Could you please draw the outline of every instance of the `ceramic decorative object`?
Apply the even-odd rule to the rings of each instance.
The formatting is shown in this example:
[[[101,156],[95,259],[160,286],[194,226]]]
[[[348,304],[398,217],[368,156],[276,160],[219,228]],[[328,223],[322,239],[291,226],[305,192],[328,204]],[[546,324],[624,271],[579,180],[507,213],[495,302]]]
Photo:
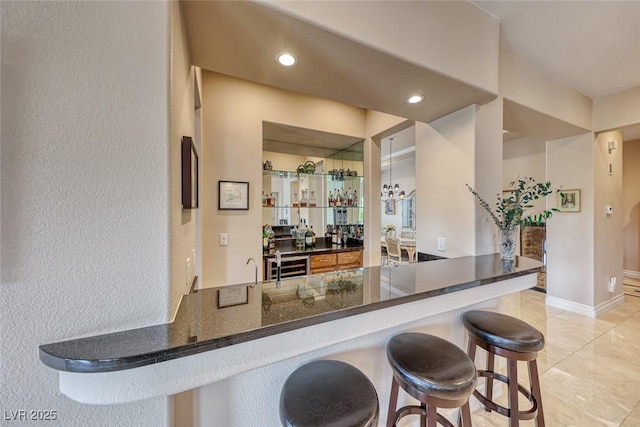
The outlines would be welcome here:
[[[311,174],[315,173],[316,167],[315,163],[312,161],[307,161],[304,165],[305,171],[306,173],[310,173]]]

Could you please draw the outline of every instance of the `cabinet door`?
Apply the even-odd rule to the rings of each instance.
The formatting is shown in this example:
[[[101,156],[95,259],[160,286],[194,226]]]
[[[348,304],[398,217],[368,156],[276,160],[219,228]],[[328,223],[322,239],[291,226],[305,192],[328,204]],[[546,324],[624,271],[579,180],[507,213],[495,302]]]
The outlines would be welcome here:
[[[343,252],[337,253],[338,260],[338,264],[342,267],[347,265],[351,267],[355,265],[357,267],[361,266],[362,262],[362,250],[356,250],[358,251]]]
[[[314,274],[322,272],[331,271],[336,270],[337,261],[337,257],[335,253],[330,254],[323,254],[311,255],[311,273]]]

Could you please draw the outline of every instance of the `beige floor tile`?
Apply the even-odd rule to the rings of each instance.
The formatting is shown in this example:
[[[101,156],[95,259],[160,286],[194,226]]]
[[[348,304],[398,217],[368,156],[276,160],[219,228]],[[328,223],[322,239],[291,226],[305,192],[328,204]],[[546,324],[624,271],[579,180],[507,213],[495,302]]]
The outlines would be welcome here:
[[[545,348],[539,352],[538,357],[538,368],[540,375],[552,367],[564,360],[572,354],[572,352],[568,351],[549,343],[546,343]]]
[[[635,427],[640,426],[640,405],[638,405],[624,421],[621,425],[621,427]]]
[[[578,315],[567,311],[545,306],[545,294],[533,291],[524,291],[501,300],[501,311],[530,323],[545,334],[546,346],[538,355],[538,363],[541,379],[546,425],[550,427],[596,427],[605,426],[640,427],[640,371],[637,367],[640,354],[640,298],[626,296],[624,303],[596,319]],[[508,426],[508,419],[498,414],[480,410],[473,413],[473,422],[476,427]],[[518,363],[519,382],[527,388],[529,383],[526,364]],[[506,405],[506,393],[495,400],[500,404]],[[522,427],[535,426],[534,420],[519,423]],[[504,373],[506,363],[498,364],[500,372]],[[520,405],[525,407],[526,401],[521,397]]]
[[[616,326],[616,323],[608,322],[600,319],[596,319],[579,315],[574,313],[564,312],[554,317],[556,321],[560,320],[569,322],[573,324],[576,324],[582,328],[588,329],[588,330],[597,335],[600,335]]]
[[[574,352],[592,341],[600,335],[582,327],[576,324],[570,323],[556,317],[548,318],[544,328],[539,328],[544,335],[547,343],[570,352]]]

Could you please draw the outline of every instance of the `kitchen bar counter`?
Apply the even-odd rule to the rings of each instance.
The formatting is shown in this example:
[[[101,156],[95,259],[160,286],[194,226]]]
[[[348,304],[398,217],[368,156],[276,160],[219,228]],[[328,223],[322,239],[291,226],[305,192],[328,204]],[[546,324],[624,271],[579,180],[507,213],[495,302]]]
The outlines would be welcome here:
[[[363,243],[361,241],[350,238],[346,245],[339,246],[328,241],[324,238],[318,238],[316,244],[311,248],[296,248],[294,239],[278,242],[276,247],[277,248],[262,252],[264,257],[268,257],[275,256],[276,250],[280,250],[280,252],[283,256],[322,253],[339,252],[350,251],[360,249],[364,249]]]
[[[495,255],[448,259],[390,267],[374,267],[284,280],[279,288],[275,282],[263,282],[254,287],[242,285],[205,289],[184,297],[173,323],[55,343],[40,346],[40,358],[44,364],[59,371],[61,391],[76,400],[88,403],[118,403],[171,394],[211,383],[294,357],[304,355],[313,356],[315,352],[336,344],[381,331],[534,286],[542,263],[522,257],[507,265]]]

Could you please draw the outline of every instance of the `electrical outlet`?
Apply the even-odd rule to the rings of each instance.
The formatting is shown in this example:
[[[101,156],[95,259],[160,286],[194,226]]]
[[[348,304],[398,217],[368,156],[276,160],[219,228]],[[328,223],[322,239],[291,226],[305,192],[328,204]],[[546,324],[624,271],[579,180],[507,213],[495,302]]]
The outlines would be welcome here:
[[[221,233],[219,237],[219,242],[220,246],[227,246],[228,244],[228,233]]]
[[[445,243],[445,238],[441,237],[438,237],[437,240],[437,250],[443,252],[445,252],[446,248]]]
[[[609,281],[608,290],[608,291],[613,293],[614,292],[616,291],[616,287],[617,279],[616,277],[611,277]]]

